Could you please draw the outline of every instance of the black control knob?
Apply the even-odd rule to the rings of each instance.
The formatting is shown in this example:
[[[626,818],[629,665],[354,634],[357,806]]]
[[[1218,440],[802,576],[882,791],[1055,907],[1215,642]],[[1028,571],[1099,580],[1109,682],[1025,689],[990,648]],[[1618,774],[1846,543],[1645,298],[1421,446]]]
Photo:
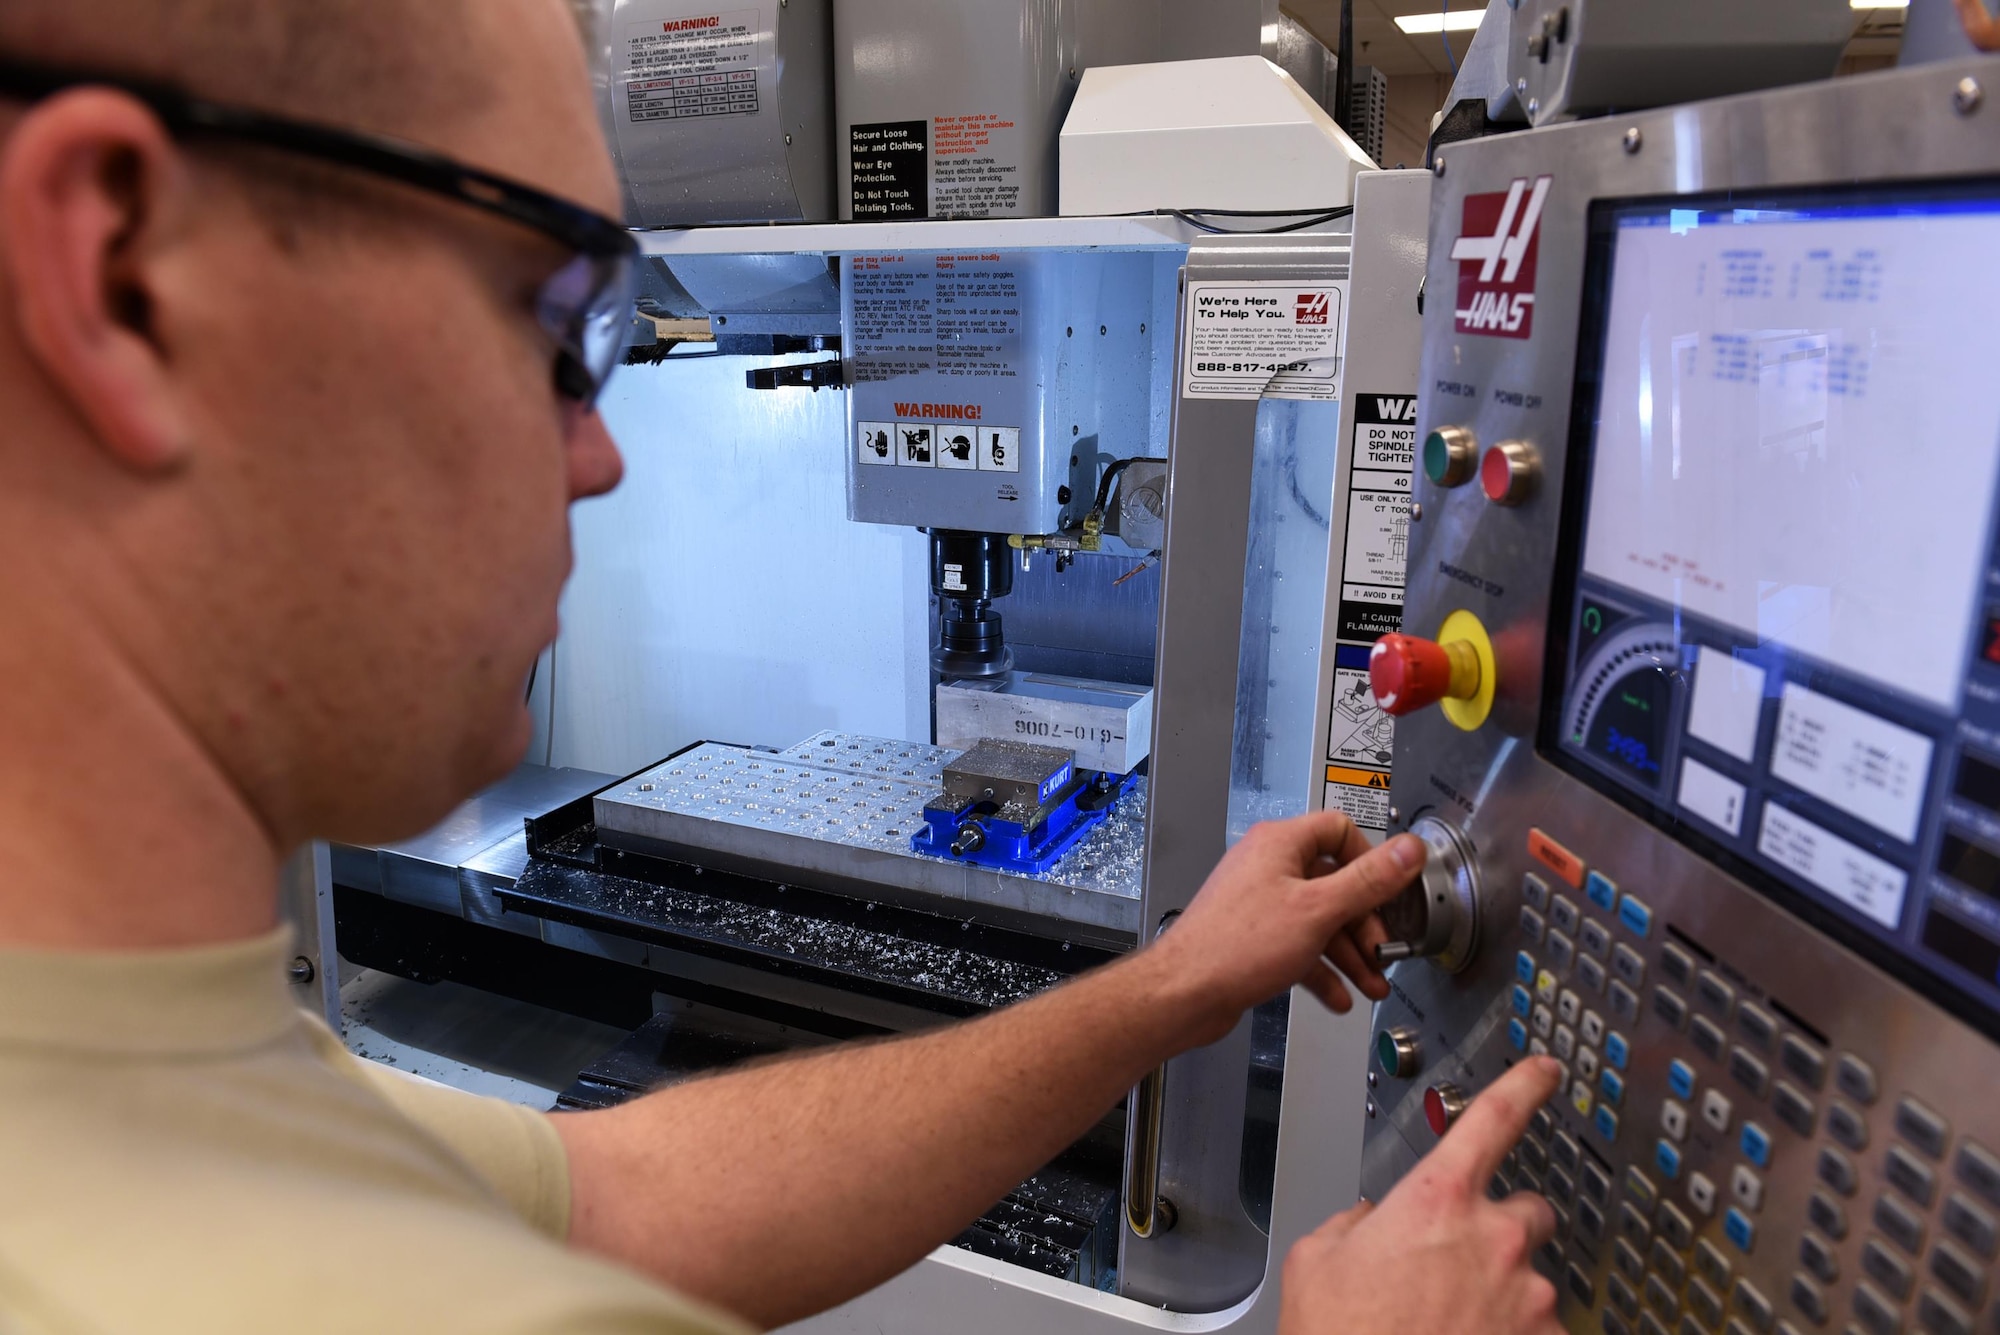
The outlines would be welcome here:
[[[1376,949],[1377,962],[1384,965],[1411,958],[1426,958],[1448,973],[1458,973],[1470,964],[1477,949],[1479,933],[1479,902],[1475,855],[1468,839],[1451,824],[1436,816],[1423,816],[1413,823],[1410,831],[1425,843],[1428,855],[1420,879],[1382,909],[1381,916],[1391,940]]]

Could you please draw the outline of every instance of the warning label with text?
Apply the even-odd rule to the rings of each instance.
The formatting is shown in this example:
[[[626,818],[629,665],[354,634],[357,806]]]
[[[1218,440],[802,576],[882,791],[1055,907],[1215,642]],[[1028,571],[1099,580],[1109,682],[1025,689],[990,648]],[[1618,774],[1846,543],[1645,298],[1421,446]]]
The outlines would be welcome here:
[[[634,123],[757,113],[760,107],[757,64],[760,24],[757,10],[693,12],[624,26],[625,96],[628,122]]]

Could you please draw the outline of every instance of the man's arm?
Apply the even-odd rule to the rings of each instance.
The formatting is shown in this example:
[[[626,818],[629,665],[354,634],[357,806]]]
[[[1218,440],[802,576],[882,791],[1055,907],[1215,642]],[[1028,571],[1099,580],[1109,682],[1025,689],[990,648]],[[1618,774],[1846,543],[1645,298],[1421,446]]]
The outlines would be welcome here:
[[[1079,1137],[1147,1071],[1174,1054],[1224,1037],[1247,1009],[1301,982],[1339,1011],[1352,1003],[1328,959],[1374,999],[1387,987],[1367,961],[1382,933],[1371,912],[1406,884],[1423,862],[1422,845],[1406,835],[1373,850],[1345,816],[1322,814],[1256,828],[1230,852],[1179,922],[1151,947],[1015,1006],[958,1026],[889,1042],[849,1046],[683,1085],[618,1108],[556,1118],[571,1160],[573,1244],[631,1263],[685,1293],[771,1326],[795,1320],[865,1292],[917,1261]]]

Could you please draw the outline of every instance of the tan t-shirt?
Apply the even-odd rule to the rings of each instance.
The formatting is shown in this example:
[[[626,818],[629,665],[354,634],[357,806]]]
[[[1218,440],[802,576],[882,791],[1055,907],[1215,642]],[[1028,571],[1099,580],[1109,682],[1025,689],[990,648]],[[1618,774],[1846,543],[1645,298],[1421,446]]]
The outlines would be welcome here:
[[[251,942],[191,951],[92,955],[0,951],[0,1333],[7,1335],[364,1332],[596,1332],[737,1335],[748,1328],[672,1295],[630,1272],[567,1250],[568,1180],[563,1148],[546,1115],[424,1083],[351,1056],[322,1023],[296,1009],[281,971],[290,952],[288,932]]]

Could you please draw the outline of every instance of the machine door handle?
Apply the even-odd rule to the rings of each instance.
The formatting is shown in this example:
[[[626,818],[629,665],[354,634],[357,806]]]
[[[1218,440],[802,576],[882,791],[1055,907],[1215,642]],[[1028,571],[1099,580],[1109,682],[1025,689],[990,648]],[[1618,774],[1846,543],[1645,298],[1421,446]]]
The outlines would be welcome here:
[[[1127,1223],[1133,1234],[1143,1240],[1171,1230],[1177,1219],[1174,1205],[1158,1193],[1165,1086],[1167,1069],[1164,1064],[1149,1071],[1131,1093],[1132,1133],[1129,1138],[1125,1171],[1124,1192]],[[1179,914],[1169,912],[1162,921],[1158,932],[1164,932]]]

